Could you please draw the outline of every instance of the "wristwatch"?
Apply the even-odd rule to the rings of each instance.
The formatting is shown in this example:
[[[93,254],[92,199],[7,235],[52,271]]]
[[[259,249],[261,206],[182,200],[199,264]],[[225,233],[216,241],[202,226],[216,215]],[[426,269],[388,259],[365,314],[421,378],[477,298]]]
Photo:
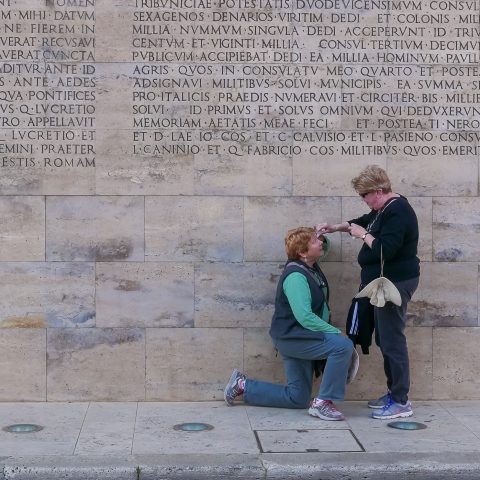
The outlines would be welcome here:
[[[362,240],[365,240],[366,236],[370,233],[369,232],[365,232],[361,237]]]

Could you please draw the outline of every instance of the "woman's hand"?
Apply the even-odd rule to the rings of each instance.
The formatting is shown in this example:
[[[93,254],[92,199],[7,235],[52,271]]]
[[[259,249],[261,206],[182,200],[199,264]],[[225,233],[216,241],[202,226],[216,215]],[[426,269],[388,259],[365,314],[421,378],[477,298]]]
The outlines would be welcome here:
[[[355,238],[360,238],[367,232],[365,228],[353,223],[352,223],[349,228],[349,230],[348,230],[351,236]]]
[[[315,231],[316,229],[317,234],[329,233],[333,233],[339,231],[344,232],[348,232],[350,226],[348,222],[338,224],[320,223],[315,226]]]
[[[317,224],[315,227],[316,232],[320,234],[327,233],[332,233],[336,231],[334,228],[336,226],[326,223],[319,223],[321,224]]]

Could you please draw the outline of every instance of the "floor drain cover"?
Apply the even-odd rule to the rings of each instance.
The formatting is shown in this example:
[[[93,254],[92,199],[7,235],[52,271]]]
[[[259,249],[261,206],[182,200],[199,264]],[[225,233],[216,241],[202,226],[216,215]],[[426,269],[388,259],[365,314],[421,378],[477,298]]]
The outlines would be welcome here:
[[[173,427],[175,430],[191,432],[205,431],[212,430],[214,427],[211,425],[204,423],[197,423],[194,422],[190,423],[186,423],[178,424]]]
[[[37,432],[43,429],[44,427],[38,425],[32,424],[15,424],[3,428],[4,431],[12,433],[28,433]]]
[[[408,421],[396,421],[388,424],[388,426],[393,428],[405,430],[418,430],[425,429],[428,427],[427,426],[421,423]]]

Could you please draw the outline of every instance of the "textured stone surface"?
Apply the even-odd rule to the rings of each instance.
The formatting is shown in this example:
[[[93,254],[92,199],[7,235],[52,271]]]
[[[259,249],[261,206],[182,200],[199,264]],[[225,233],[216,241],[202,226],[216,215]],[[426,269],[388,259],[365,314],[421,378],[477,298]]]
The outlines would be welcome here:
[[[95,302],[94,267],[93,263],[57,262],[52,263],[32,262],[2,262],[0,266],[0,270],[3,280],[0,286],[0,295],[2,299],[0,306],[0,328],[30,327],[34,328],[57,327],[91,327],[95,325]]]
[[[42,261],[45,257],[45,202],[44,197],[36,196],[26,196],[22,197],[14,196],[5,196],[0,198],[0,229],[1,233],[0,252],[0,261]]]
[[[94,329],[49,329],[47,337],[47,400],[52,401],[94,400],[99,401],[132,401],[145,400],[145,333],[143,329],[136,328]]]
[[[189,264],[152,263],[98,263],[96,270],[97,279],[96,289],[97,327],[192,327],[194,318],[193,311],[193,266]]]
[[[167,197],[147,197],[145,201],[145,256],[147,261],[212,261],[233,262],[243,260],[242,229],[243,201],[235,197]]]
[[[45,382],[46,370],[46,329],[18,328],[16,329],[0,329],[0,347],[2,354],[0,358],[0,401],[17,401],[20,397],[26,401],[46,401],[46,386]]]
[[[275,294],[277,283],[282,271],[281,265],[272,263],[220,264],[203,263],[196,266],[195,273],[195,327],[230,327],[269,326],[273,312]]]
[[[434,260],[441,262],[478,262],[480,259],[480,249],[478,245],[478,234],[480,230],[480,218],[479,213],[480,203],[480,199],[476,198],[446,198],[444,199],[434,199],[433,204],[433,238]]]
[[[223,399],[223,389],[232,369],[242,364],[243,356],[243,330],[239,328],[222,329],[217,328],[171,329],[147,329],[146,336],[146,400],[183,401],[194,398],[198,401],[206,400]]]
[[[477,299],[478,291],[477,286],[478,268],[476,264],[468,263],[427,263],[421,263],[421,274],[419,287],[415,293],[409,306],[409,321],[416,326],[478,326],[477,307]]]
[[[197,399],[197,378],[190,373],[199,367],[205,378],[204,399],[219,398],[228,370],[239,364],[268,378],[280,379],[282,365],[272,356],[268,333],[277,279],[285,260],[284,236],[291,227],[349,220],[369,210],[351,186],[351,180],[368,163],[386,168],[394,190],[408,197],[418,216],[420,229],[421,282],[408,311],[415,380],[412,393],[424,399],[441,390],[441,382],[431,385],[431,328],[479,328],[479,167],[478,20],[474,6],[459,2],[350,2],[238,0],[131,0],[0,0],[0,275],[0,325],[23,353],[16,328],[40,329],[24,339],[35,355],[45,349],[40,333],[49,328],[48,361],[41,383],[52,389],[43,395],[28,382],[18,401],[42,396],[65,399]],[[331,234],[332,249],[322,266],[329,280],[332,322],[342,329],[360,274],[356,259],[362,243],[344,234]],[[350,393],[365,396],[381,375],[368,372]],[[111,378],[120,377],[120,363],[128,370],[124,382],[114,386]],[[73,339],[67,353],[63,349],[66,337]],[[7,363],[15,360],[15,351],[9,350]]]
[[[47,212],[46,233],[47,249],[47,261],[144,261],[144,200],[140,197],[91,197],[48,197],[46,206]]]
[[[433,333],[433,397],[440,399],[480,399],[477,367],[480,360],[478,347],[480,328],[434,328]]]

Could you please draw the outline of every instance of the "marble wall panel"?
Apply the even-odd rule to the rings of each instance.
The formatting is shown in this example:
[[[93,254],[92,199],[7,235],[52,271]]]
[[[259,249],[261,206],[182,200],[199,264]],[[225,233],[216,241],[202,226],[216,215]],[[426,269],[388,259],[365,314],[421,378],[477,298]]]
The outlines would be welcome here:
[[[47,197],[46,208],[46,226],[47,260],[52,261],[144,261],[144,199],[140,197],[54,197]]]
[[[249,377],[274,383],[285,384],[286,380],[283,367],[283,363],[281,355],[276,353],[270,336],[268,332],[268,328],[244,328],[244,366],[242,371]]]
[[[439,162],[435,155],[427,155],[415,156],[411,158],[401,155],[388,159],[389,171],[389,176],[393,184],[398,191],[407,196],[473,196],[477,194],[478,188],[478,160],[476,156],[459,156],[455,158],[455,162],[449,161]]]
[[[480,249],[478,241],[478,235],[480,231],[480,217],[479,213],[480,205],[480,198],[441,198],[433,200],[433,238],[434,258],[436,261],[457,262],[476,262],[480,261]]]
[[[145,202],[145,238],[146,252],[145,256],[147,261],[213,261],[234,262],[243,260],[243,199],[234,197],[166,197],[146,197]]]
[[[193,327],[194,313],[194,296],[193,265],[189,264],[116,262],[118,263],[99,263],[96,268],[96,293],[97,327]]]
[[[415,211],[418,220],[419,228],[419,236],[418,251],[417,255],[421,261],[432,261],[432,199],[428,197],[408,197],[408,200]],[[361,198],[357,196],[354,198],[342,197],[342,221],[351,220],[369,212],[368,208]],[[361,247],[359,240],[354,238],[347,234],[342,234],[342,260],[347,261],[351,261],[356,260],[359,251]],[[403,195],[403,192],[396,190],[394,185],[394,190]]]
[[[266,198],[256,197],[245,198],[245,219],[244,223],[245,233],[245,260],[250,261],[286,261],[286,256],[284,248],[284,237],[288,230],[301,226],[311,226],[323,221],[333,223],[340,219],[341,209],[340,198],[332,197],[293,197],[289,198],[273,197]],[[328,257],[329,261],[339,260],[340,250],[340,234],[333,234],[329,236],[332,241],[332,247]],[[268,218],[268,224],[264,220]]]
[[[0,304],[0,328],[27,327],[35,328],[56,327],[91,327],[95,325],[95,304],[94,265],[90,263],[69,263],[57,262],[53,263],[31,262],[0,262],[0,270],[3,281],[0,285],[0,296],[3,300]]]
[[[420,284],[409,305],[408,315],[409,321],[415,326],[450,326],[462,327],[478,325],[477,311],[478,307],[478,290],[477,286],[478,268],[477,264],[467,263],[435,263],[423,262],[421,266]]]
[[[45,329],[17,328],[13,329],[0,329],[0,347],[2,354],[0,358],[0,401],[36,401],[46,401],[46,333]]]
[[[372,163],[370,156],[364,155],[359,157],[339,154],[340,150],[351,146],[351,141],[346,140],[356,134],[360,135],[360,132],[351,131],[349,132],[334,132],[337,136],[329,142],[323,141],[319,144],[315,137],[308,136],[313,140],[309,148],[315,149],[324,148],[332,149],[331,155],[320,155],[316,157],[308,152],[295,156],[293,161],[294,183],[294,195],[331,196],[351,196],[356,194],[350,183],[356,172],[360,172],[362,168]],[[325,135],[327,132],[313,132],[319,135]],[[378,164],[384,168],[383,162],[379,161]]]
[[[32,196],[8,196],[6,197],[0,197],[0,230],[2,233],[2,239],[0,243],[0,261],[39,261],[45,259],[45,198],[40,196],[36,197]]]
[[[194,193],[194,162],[195,156],[191,154],[158,154],[156,144],[151,138],[147,138],[133,146],[134,131],[130,130],[110,130],[104,129],[97,132],[97,141],[99,156],[96,169],[96,192],[101,195],[190,195]]]
[[[219,400],[223,399],[223,390],[233,368],[243,368],[243,329],[235,328],[222,329],[218,328],[197,328],[193,329],[146,329],[146,400],[179,401],[190,401]]]
[[[228,144],[217,138],[226,132],[214,132],[214,137],[210,149],[215,152],[218,145],[218,154],[203,154],[195,156],[195,164],[194,187],[195,193],[199,195],[225,195],[286,196],[292,193],[292,156],[287,154],[264,154],[262,149],[258,150],[254,142],[238,145],[234,143]],[[238,153],[234,155],[228,153],[229,148],[238,148]],[[275,147],[272,143],[263,141],[266,147]],[[247,133],[248,136],[255,137],[254,132]]]
[[[410,399],[427,400],[434,398],[433,391],[432,328],[407,327],[406,332],[409,353],[411,382]],[[386,392],[386,379],[383,368],[383,359],[380,350],[373,341],[368,355],[363,355],[359,346],[357,347],[360,363],[357,375],[353,382],[347,386],[346,398],[352,400],[369,400],[377,398]]]
[[[276,286],[282,271],[282,265],[269,263],[221,264],[202,263],[195,266],[195,327],[266,327],[270,325],[274,305]]]
[[[433,328],[433,396],[437,399],[480,399],[480,389],[478,373],[479,355],[478,343],[480,339],[480,328]]]
[[[145,330],[140,328],[88,329],[49,329],[47,335],[47,401],[139,401],[145,399]]]

